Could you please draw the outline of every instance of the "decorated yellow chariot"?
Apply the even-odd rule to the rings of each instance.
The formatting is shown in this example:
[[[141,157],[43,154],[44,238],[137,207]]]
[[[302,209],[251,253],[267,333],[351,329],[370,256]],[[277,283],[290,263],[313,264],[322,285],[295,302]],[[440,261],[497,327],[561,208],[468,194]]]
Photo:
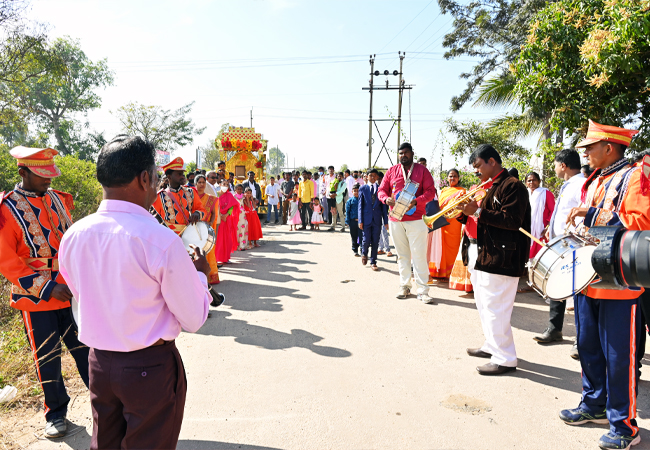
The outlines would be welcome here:
[[[262,202],[258,208],[258,213],[262,214],[266,214],[266,199],[265,188],[267,180],[266,169],[267,156],[266,155],[268,141],[263,139],[262,133],[256,133],[254,128],[235,127],[230,126],[227,132],[223,133],[221,137],[217,138],[215,142],[217,149],[219,150],[221,159],[226,163],[226,171],[234,173],[235,179],[237,183],[241,183],[247,180],[249,171],[253,171],[262,191]]]

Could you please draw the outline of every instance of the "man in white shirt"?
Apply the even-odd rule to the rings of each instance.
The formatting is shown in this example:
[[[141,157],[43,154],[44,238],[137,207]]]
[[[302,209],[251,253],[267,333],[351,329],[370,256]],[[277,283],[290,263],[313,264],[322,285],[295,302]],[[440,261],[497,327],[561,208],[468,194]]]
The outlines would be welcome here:
[[[555,156],[555,171],[558,178],[564,179],[546,235],[549,241],[558,236],[564,235],[568,215],[572,209],[578,207],[581,202],[581,191],[585,181],[584,175],[580,172],[581,166],[579,153],[574,150],[562,150]],[[563,340],[562,331],[566,304],[565,300],[560,301],[550,300],[550,315],[548,328],[540,335],[534,336],[534,340],[541,344],[545,344]]]
[[[206,177],[207,181],[206,186],[206,191],[209,195],[218,196],[217,193],[218,188],[219,190],[218,181],[218,177],[216,172],[215,171],[211,171],[207,173]]]
[[[334,166],[329,166],[326,174],[322,176],[323,181],[323,185],[321,195],[321,203],[323,207],[323,220],[328,223],[331,223],[332,214],[332,210],[336,210],[336,203],[335,199],[330,198],[330,193],[329,191],[331,183],[337,178],[334,168]]]
[[[272,210],[275,210],[275,224],[279,224],[279,216],[278,207],[280,192],[279,185],[275,184],[275,178],[270,176],[270,184],[266,185],[265,192],[266,193],[268,206],[267,211],[266,223],[268,224],[270,221]]]
[[[346,169],[344,173],[344,181],[346,182],[347,192],[346,203],[347,199],[351,196],[353,191],[353,187],[356,183],[356,178],[352,176],[350,170]]]

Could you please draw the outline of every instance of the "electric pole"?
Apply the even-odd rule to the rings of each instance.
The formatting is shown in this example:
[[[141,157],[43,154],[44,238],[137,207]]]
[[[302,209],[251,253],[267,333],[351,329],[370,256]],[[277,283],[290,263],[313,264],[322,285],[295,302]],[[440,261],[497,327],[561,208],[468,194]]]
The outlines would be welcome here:
[[[251,107],[250,114],[250,127],[253,128],[253,114],[252,116],[253,107]]]
[[[401,141],[401,115],[404,90],[411,90],[414,85],[405,85],[405,81],[403,77],[403,61],[405,57],[405,53],[400,51],[398,54],[400,62],[400,69],[391,71],[387,70],[380,71],[374,69],[375,55],[370,55],[370,61],[371,69],[369,87],[363,87],[362,90],[368,90],[370,94],[369,128],[368,147],[368,168],[373,167],[372,160],[373,124],[381,141],[382,146],[377,155],[374,166],[376,165],[381,154],[385,150],[392,166],[392,159],[386,145],[393,129],[397,124],[397,147],[399,148]],[[398,105],[397,118],[377,119],[373,117],[373,90],[398,90]],[[376,122],[391,121],[392,125],[385,138],[381,134],[380,130]],[[374,86],[374,78],[383,74],[386,78],[385,88],[382,85]],[[397,85],[390,85],[388,75],[399,76],[399,80]]]
[[[372,130],[373,122],[372,118],[373,108],[373,87],[374,67],[375,55],[371,55],[370,60],[371,69],[369,87],[370,85],[370,101],[369,124],[369,128],[368,151],[368,169],[372,168]]]

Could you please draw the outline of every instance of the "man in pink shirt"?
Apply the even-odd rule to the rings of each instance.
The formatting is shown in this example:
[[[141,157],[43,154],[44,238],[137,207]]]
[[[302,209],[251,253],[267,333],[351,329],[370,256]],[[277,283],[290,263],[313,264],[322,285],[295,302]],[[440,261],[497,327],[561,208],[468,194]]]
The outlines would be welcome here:
[[[174,341],[183,329],[190,332],[196,332],[206,320],[211,300],[206,279],[211,269],[204,255],[195,249],[195,261],[191,260],[181,241],[173,231],[160,225],[148,211],[156,198],[158,179],[153,145],[140,138],[119,135],[103,147],[97,159],[97,178],[103,188],[103,199],[97,212],[75,223],[64,236],[59,251],[60,270],[78,304],[77,317],[80,341],[89,346],[90,390],[93,424],[90,449],[176,448],[182,422],[186,392],[186,380],[182,361]]]
[[[419,183],[416,196],[410,204],[410,208],[416,206],[415,212],[410,215],[404,215],[402,219],[398,221],[389,215],[389,229],[394,242],[398,258],[398,268],[400,276],[400,288],[396,298],[405,298],[410,294],[411,286],[411,263],[412,261],[417,288],[417,298],[423,302],[429,304],[436,303],[428,294],[429,289],[427,285],[429,274],[428,265],[426,256],[428,228],[422,219],[425,212],[426,204],[434,198],[436,191],[431,173],[423,166],[413,161],[414,154],[410,143],[403,143],[398,151],[400,164],[394,166],[389,169],[383,179],[378,192],[378,199],[392,208],[395,204],[395,194],[403,190],[405,183],[405,179]]]

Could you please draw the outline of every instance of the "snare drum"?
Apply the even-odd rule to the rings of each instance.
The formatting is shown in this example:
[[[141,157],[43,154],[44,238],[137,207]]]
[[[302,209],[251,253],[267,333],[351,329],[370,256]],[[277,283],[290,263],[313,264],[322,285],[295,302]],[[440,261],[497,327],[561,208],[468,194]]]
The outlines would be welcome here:
[[[402,191],[398,192],[395,200],[396,202],[389,214],[393,218],[398,221],[402,219],[404,215],[408,215],[409,211],[409,206],[411,202],[416,196],[417,191],[419,187],[419,183],[415,182],[409,180],[405,185]]]
[[[566,235],[557,237],[550,241],[547,246],[542,248],[534,259],[528,263],[529,271],[529,279],[528,284],[546,299],[555,300],[562,300],[571,296],[588,286],[595,277],[596,273],[591,264],[591,257],[596,248],[596,244],[591,240],[572,232]]]
[[[194,252],[190,245],[194,245],[202,250],[206,254],[210,252],[214,247],[216,243],[216,236],[213,228],[209,226],[206,222],[201,221],[193,225],[189,225],[182,231],[181,238],[186,249],[190,254],[194,254]]]

